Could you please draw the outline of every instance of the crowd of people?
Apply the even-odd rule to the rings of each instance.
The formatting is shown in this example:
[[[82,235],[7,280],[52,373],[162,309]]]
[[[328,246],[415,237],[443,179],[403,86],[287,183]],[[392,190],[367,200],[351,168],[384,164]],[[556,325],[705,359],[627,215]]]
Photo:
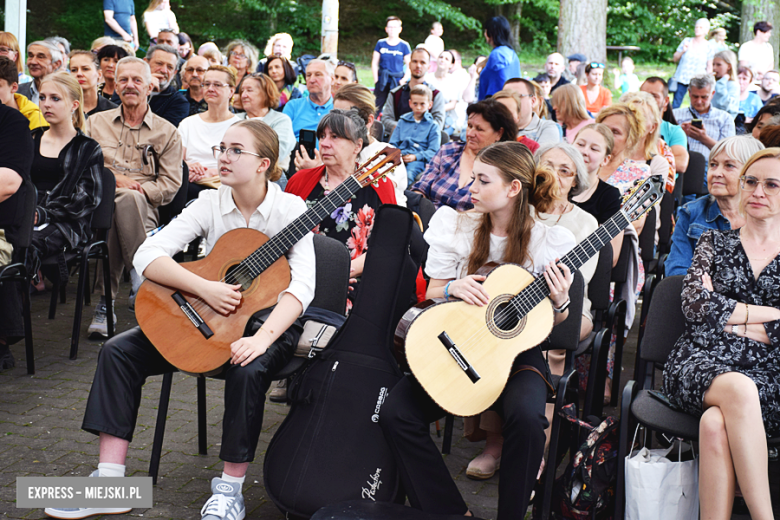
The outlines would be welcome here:
[[[655,76],[640,81],[628,56],[609,76],[606,64],[580,54],[549,54],[541,75],[523,75],[507,19],[493,16],[485,25],[484,37],[492,51],[465,69],[459,51],[444,46],[442,24],[434,23],[425,42],[413,47],[401,38],[403,20],[391,15],[371,57],[372,86],[359,84],[356,66],[330,54],[295,60],[290,34],[273,34],[262,53],[250,41],[233,40],[222,50],[213,41],[197,46],[180,28],[168,0],[152,0],[142,19],[149,41],[144,59],[134,57],[141,43],[132,0],[104,0],[105,34],[87,50],[71,50],[68,41],[57,36],[28,44],[25,57],[14,35],[0,31],[0,267],[11,262],[26,189],[37,189],[32,245],[26,261],[35,275],[32,290],[43,290],[43,277],[62,282],[69,274],[62,255],[90,239],[90,217],[101,201],[104,168],[116,178],[114,218],[108,236],[111,303],[101,297],[88,330],[91,338],[108,338],[108,317],[125,271],[131,279],[130,307],[144,278],[196,295],[219,313],[228,314],[242,301],[239,286],[206,280],[182,268],[171,258],[201,238],[206,254],[228,230],[249,226],[271,236],[326,197],[387,145],[400,149],[402,164],[384,179],[359,191],[312,230],[344,243],[351,257],[349,312],[362,274],[375,212],[382,204],[406,204],[423,196],[437,208],[425,236],[429,249],[425,269],[428,296],[485,305],[490,299],[476,270],[488,261],[515,262],[547,281],[557,324],[567,318],[572,274],[558,259],[618,211],[622,195],[653,174],[661,177],[670,193],[696,153],[706,161],[706,196],[680,203],[665,275],[685,274],[686,317],[690,325],[666,367],[664,385],[674,405],[702,417],[702,518],[728,517],[736,474],[753,518],[771,518],[763,434],[777,434],[778,420],[777,298],[780,225],[780,178],[774,173],[780,153],[780,80],[769,39],[773,26],[761,21],[736,55],[725,41],[725,32],[702,18],[674,54],[677,70],[669,80]],[[275,306],[246,337],[234,343],[227,367],[221,477],[215,478],[203,518],[241,518],[245,512],[240,488],[256,451],[265,393],[290,357],[300,331],[300,317],[314,295],[314,252],[310,233],[287,253],[292,279]],[[562,375],[565,352],[533,348],[514,363],[532,368],[513,377],[495,407],[465,423],[468,437],[486,440],[485,449],[466,468],[471,479],[491,478],[500,467],[499,519],[523,518],[541,470],[552,409],[545,406],[551,375]],[[111,338],[102,348],[82,428],[100,436],[100,462],[93,476],[123,476],[143,383],[148,376],[174,370],[137,327]],[[444,414],[412,377],[406,377],[388,396],[380,423],[399,463],[401,478],[412,506],[431,512],[461,514],[469,512],[427,432],[427,424]],[[18,288],[2,285],[0,299],[0,369],[15,366],[9,346],[24,336]],[[626,297],[633,310],[645,278],[637,239],[644,229],[644,217],[612,240],[613,266],[626,248],[637,275]],[[160,212],[185,187],[189,205],[171,224],[161,221]],[[580,337],[585,340],[595,328],[587,293],[582,303]],[[54,518],[79,518],[121,510],[46,510]],[[620,372],[610,351],[605,401]],[[586,284],[594,277],[597,257],[580,269]],[[283,381],[270,392],[273,399],[287,399]],[[587,378],[589,360],[581,356],[576,367]],[[58,268],[40,268],[43,259],[58,258]]]

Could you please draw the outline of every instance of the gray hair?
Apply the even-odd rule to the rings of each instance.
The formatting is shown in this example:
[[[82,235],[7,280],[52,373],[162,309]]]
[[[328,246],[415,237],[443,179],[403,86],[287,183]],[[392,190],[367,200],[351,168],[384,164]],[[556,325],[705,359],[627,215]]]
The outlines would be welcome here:
[[[334,109],[329,112],[321,119],[317,128],[317,135],[318,139],[322,139],[325,129],[329,129],[336,137],[346,139],[356,144],[360,138],[362,141],[362,150],[368,145],[368,132],[366,122],[361,118],[357,109],[353,108],[349,110]]]
[[[335,65],[330,61],[323,59],[318,58],[311,60],[307,65],[307,69],[311,64],[318,63],[322,63],[325,67],[327,73],[331,76],[335,76]]]
[[[709,156],[713,158],[722,153],[724,153],[731,159],[740,163],[744,166],[754,154],[766,148],[764,144],[748,134],[747,135],[731,136],[718,141],[711,150]]]
[[[149,64],[145,60],[132,56],[127,56],[118,60],[116,67],[116,77],[118,78],[120,67],[127,64],[138,64],[142,65],[143,69],[143,76],[147,84],[150,84],[152,80],[151,70]]]
[[[572,161],[576,169],[576,181],[569,193],[568,198],[570,199],[585,191],[590,187],[590,183],[587,168],[580,152],[572,145],[567,142],[563,141],[556,143],[550,143],[540,146],[534,154],[534,159],[537,166],[541,161],[542,157],[548,152],[554,149],[559,149],[565,153]]]
[[[60,61],[58,62],[63,63],[63,57],[62,53],[55,43],[51,41],[44,40],[42,41],[37,41],[30,43],[27,47],[28,53],[32,45],[36,45],[45,47],[49,51],[51,58],[52,62]]]
[[[702,89],[707,88],[712,92],[715,88],[715,82],[714,77],[708,74],[703,74],[701,75],[697,75],[690,79],[689,85],[689,89],[691,88]]]
[[[45,39],[45,41],[50,41],[56,44],[60,44],[64,47],[66,55],[71,52],[71,44],[66,38],[58,36],[53,36]]]
[[[159,44],[152,46],[148,49],[146,54],[146,58],[151,59],[155,52],[159,51],[168,53],[174,55],[178,61],[179,56],[177,51],[172,46],[165,44]]]

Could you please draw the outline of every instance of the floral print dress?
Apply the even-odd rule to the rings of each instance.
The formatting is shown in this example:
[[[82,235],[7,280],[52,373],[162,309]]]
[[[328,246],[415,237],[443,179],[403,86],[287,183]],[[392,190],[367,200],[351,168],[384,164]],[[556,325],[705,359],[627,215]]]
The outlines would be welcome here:
[[[780,256],[774,258],[756,279],[746,253],[741,243],[739,230],[718,231],[709,229],[703,233],[697,245],[692,263],[683,282],[682,309],[686,319],[686,331],[677,342],[664,367],[664,392],[675,406],[689,413],[700,415],[703,410],[703,396],[715,377],[723,373],[738,372],[749,376],[757,386],[767,435],[771,437],[780,433],[780,336],[780,320],[765,323],[765,330],[771,342],[769,345],[723,331],[738,302],[754,305],[778,307],[780,303]],[[701,279],[704,273],[710,274],[714,291],[705,289]]]

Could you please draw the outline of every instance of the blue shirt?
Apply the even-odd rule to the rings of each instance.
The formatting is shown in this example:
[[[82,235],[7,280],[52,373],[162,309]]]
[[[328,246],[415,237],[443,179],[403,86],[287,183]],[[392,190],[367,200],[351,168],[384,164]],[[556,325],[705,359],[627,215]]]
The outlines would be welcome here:
[[[318,105],[311,101],[310,97],[303,97],[288,101],[284,106],[283,111],[292,121],[293,130],[296,140],[299,140],[299,134],[301,129],[316,130],[322,117],[333,109],[333,101],[332,96],[325,105]]]
[[[518,57],[514,50],[506,46],[494,47],[489,56],[487,62],[479,77],[479,93],[478,100],[482,100],[503,89],[504,83],[509,79],[521,77],[521,71]]]
[[[414,114],[410,112],[401,116],[389,142],[393,146],[401,150],[402,155],[414,154],[417,161],[430,162],[441,146],[441,135],[438,125],[434,120],[430,112],[426,111],[421,121],[417,122],[414,118]]]
[[[411,49],[408,43],[402,40],[397,45],[389,45],[385,39],[381,39],[377,42],[374,51],[380,53],[379,70],[386,70],[391,73],[403,73],[405,56],[411,54]]]
[[[745,100],[741,100],[739,106],[739,111],[743,113],[748,118],[753,118],[757,113],[764,105],[759,96],[754,92],[749,92],[747,97]]]
[[[692,262],[694,251],[699,239],[704,231],[711,229],[722,231],[731,229],[731,224],[722,214],[714,197],[710,196],[704,196],[686,204],[679,209],[672,239],[671,249],[664,265],[666,276],[685,275]]]
[[[687,136],[679,125],[675,125],[667,121],[662,121],[660,127],[660,134],[663,140],[671,147],[677,145],[679,145],[687,148]]]
[[[729,80],[728,76],[724,76],[720,80],[716,81],[714,94],[711,101],[711,105],[716,108],[726,111],[730,114],[732,118],[736,117],[739,111],[740,97],[740,91],[738,81]]]
[[[133,0],[103,0],[103,11],[113,11],[113,17],[117,22],[128,34],[133,35],[130,18],[135,15],[135,8]],[[118,39],[121,41],[122,37],[104,22],[104,35]]]

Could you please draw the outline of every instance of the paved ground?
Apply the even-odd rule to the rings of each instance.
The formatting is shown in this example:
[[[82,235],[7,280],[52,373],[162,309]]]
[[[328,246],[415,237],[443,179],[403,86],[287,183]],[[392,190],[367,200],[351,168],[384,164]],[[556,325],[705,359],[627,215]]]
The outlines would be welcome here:
[[[4,517],[33,519],[46,518],[42,510],[15,509],[16,476],[86,476],[96,468],[98,451],[97,438],[79,430],[101,343],[84,338],[93,309],[85,308],[78,360],[68,360],[69,341],[76,287],[71,283],[68,289],[68,303],[58,306],[56,320],[47,320],[49,291],[32,297],[36,369],[35,376],[27,376],[23,343],[12,346],[18,367],[0,373],[0,512]],[[221,428],[223,382],[209,379],[207,384],[209,456],[197,455],[197,443],[195,379],[182,374],[175,374],[159,479],[154,495],[155,507],[148,510],[133,510],[131,517],[186,519],[199,518],[199,511],[209,494],[209,480],[222,472],[218,456]],[[456,420],[453,449],[446,461],[466,501],[478,517],[495,519],[498,476],[482,483],[465,478],[465,469],[470,459],[481,451],[482,443],[471,443],[461,438],[461,420]],[[266,402],[264,428],[258,448],[258,459],[250,468],[244,489],[249,519],[276,519],[284,518],[268,497],[262,484],[262,457],[276,429],[287,413],[287,406]],[[127,475],[145,476],[148,470],[162,376],[150,379],[146,385],[135,435],[127,459]],[[123,331],[135,325],[134,317],[126,307],[127,284],[123,284],[117,304],[118,330]],[[624,382],[632,372],[635,345],[633,333],[624,358]]]

